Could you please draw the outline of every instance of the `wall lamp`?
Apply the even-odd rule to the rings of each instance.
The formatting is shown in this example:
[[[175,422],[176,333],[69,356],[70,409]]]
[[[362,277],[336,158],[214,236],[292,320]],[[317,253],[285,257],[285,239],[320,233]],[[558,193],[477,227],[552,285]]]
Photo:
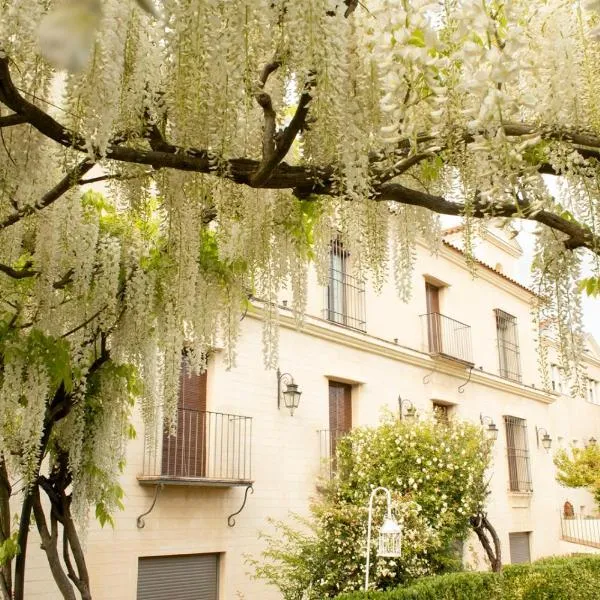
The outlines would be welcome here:
[[[279,410],[283,399],[284,406],[290,410],[291,417],[294,415],[294,411],[298,408],[301,394],[302,394],[290,373],[281,373],[279,369],[277,371],[277,406]],[[286,385],[284,390],[282,384]]]
[[[412,402],[408,399],[402,399],[400,395],[398,398],[399,412],[399,418],[402,422],[404,415],[407,419],[411,420],[415,418],[417,414],[416,408]],[[403,407],[406,406],[406,414],[403,413]]]
[[[539,449],[540,441],[546,451],[550,450],[552,443],[552,439],[545,428],[540,428],[536,426],[536,436],[537,446]],[[543,433],[542,437],[539,436]]]
[[[596,438],[595,437],[591,437],[588,442],[590,446],[596,446],[597,442]]]
[[[499,431],[495,423],[492,418],[488,416],[484,416],[484,415],[480,413],[480,422],[482,426],[486,424],[486,422],[488,426],[485,430],[487,438],[493,442],[497,441]]]

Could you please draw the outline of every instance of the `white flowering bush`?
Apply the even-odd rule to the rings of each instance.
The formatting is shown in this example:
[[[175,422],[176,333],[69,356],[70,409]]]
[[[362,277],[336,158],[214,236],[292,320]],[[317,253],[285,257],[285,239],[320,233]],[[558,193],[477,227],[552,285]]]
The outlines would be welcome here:
[[[369,495],[375,487],[384,486],[391,490],[393,514],[403,527],[402,555],[398,558],[378,558],[376,551],[377,533],[385,514],[385,494],[375,496],[373,515],[373,539],[370,584],[374,589],[385,589],[426,575],[460,568],[460,558],[456,553],[456,544],[467,537],[470,517],[483,509],[487,492],[483,475],[490,459],[490,446],[480,427],[457,421],[442,425],[431,419],[413,423],[388,417],[377,427],[358,428],[342,438],[337,447],[337,474],[324,487],[320,497],[311,506],[311,518],[299,529],[283,523],[274,523],[277,533],[267,536],[267,546],[261,558],[251,560],[257,575],[279,588],[287,600],[330,598],[341,593],[359,589],[364,585],[367,520]]]

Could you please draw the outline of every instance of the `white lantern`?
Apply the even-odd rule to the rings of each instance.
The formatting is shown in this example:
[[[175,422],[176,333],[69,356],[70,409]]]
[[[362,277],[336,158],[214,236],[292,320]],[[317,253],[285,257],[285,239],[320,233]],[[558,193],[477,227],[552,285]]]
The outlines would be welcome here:
[[[380,557],[396,558],[401,556],[402,530],[401,526],[390,516],[387,516],[379,532],[378,549],[377,555]]]

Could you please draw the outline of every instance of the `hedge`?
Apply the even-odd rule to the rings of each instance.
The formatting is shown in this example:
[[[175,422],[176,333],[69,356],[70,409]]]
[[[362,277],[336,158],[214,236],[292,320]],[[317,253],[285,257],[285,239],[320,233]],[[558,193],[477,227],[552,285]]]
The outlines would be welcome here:
[[[583,555],[570,557],[555,557],[543,559],[531,564],[511,565],[504,568],[502,573],[480,572],[462,572],[424,578],[407,587],[391,589],[384,591],[355,592],[338,596],[336,600],[600,600],[600,555]]]

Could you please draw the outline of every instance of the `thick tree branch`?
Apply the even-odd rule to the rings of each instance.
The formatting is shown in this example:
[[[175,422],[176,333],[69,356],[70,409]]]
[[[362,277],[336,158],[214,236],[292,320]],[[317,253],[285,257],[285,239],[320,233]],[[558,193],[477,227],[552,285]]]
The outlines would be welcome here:
[[[27,119],[24,116],[16,114],[9,115],[0,117],[0,129],[6,127],[27,123]]]
[[[109,144],[105,154],[106,158],[129,163],[144,164],[157,168],[165,168],[211,174],[230,179],[237,183],[259,188],[278,189],[292,189],[299,198],[306,198],[313,194],[334,195],[333,180],[334,168],[330,165],[320,167],[304,166],[292,166],[282,162],[297,135],[305,126],[314,80],[306,84],[293,119],[278,137],[275,151],[268,161],[259,161],[243,158],[229,159],[223,171],[216,171],[207,151],[195,149],[184,150],[166,143],[160,144],[161,150],[149,150]],[[8,65],[8,58],[0,58],[0,101],[16,113],[25,117],[30,124],[47,137],[71,149],[88,153],[83,138],[70,131],[19,94],[11,80]],[[490,215],[521,218],[539,222],[565,234],[566,249],[586,248],[595,253],[600,253],[600,239],[583,225],[545,210],[536,212],[527,205],[516,202],[498,206],[476,205],[474,216],[479,217]],[[444,198],[411,189],[388,181],[374,188],[374,199],[392,201],[426,208],[440,214],[463,215],[464,205],[448,201]],[[565,140],[586,147],[574,149],[583,156],[591,154],[600,156],[600,136],[554,130],[544,131],[540,128],[523,124],[509,123],[504,126],[508,136],[532,135],[539,131],[543,139]],[[416,141],[432,141],[431,136],[422,135]],[[64,187],[73,177],[68,176],[61,183]],[[540,170],[551,169],[550,165],[542,165]],[[91,168],[89,161],[84,161],[86,168]],[[400,147],[410,147],[408,140],[404,145]]]
[[[282,63],[276,59],[264,66],[259,81],[259,90],[255,95],[255,99],[263,111],[264,119],[263,142],[262,147],[263,159],[261,163],[261,167],[273,158],[276,150],[276,144],[275,140],[276,132],[276,114],[272,105],[272,100],[269,94],[263,90],[271,73],[277,70]]]
[[[13,279],[20,279],[29,278],[34,276],[38,273],[30,268],[25,267],[21,269],[15,269],[7,265],[0,263],[0,271]]]
[[[57,547],[57,533],[55,521],[52,525],[52,533],[48,529],[47,522],[39,494],[39,488],[35,486],[31,493],[33,498],[33,509],[36,523],[41,540],[41,547],[45,551],[48,558],[48,562],[54,579],[58,586],[61,593],[66,600],[76,600],[75,593],[71,584],[61,565]]]
[[[252,176],[250,180],[250,185],[254,187],[264,187],[266,183],[270,181],[274,171],[279,164],[284,159],[297,136],[305,127],[309,108],[309,104],[312,98],[311,90],[314,85],[314,75],[311,74],[309,81],[305,84],[303,92],[300,97],[296,111],[292,119],[286,128],[275,137],[273,138],[276,142],[274,150],[269,147],[271,153],[267,156],[263,154],[263,160],[256,171]],[[267,121],[267,116],[265,111],[265,121]],[[273,111],[273,125],[275,116]],[[270,105],[270,96],[268,99]]]

